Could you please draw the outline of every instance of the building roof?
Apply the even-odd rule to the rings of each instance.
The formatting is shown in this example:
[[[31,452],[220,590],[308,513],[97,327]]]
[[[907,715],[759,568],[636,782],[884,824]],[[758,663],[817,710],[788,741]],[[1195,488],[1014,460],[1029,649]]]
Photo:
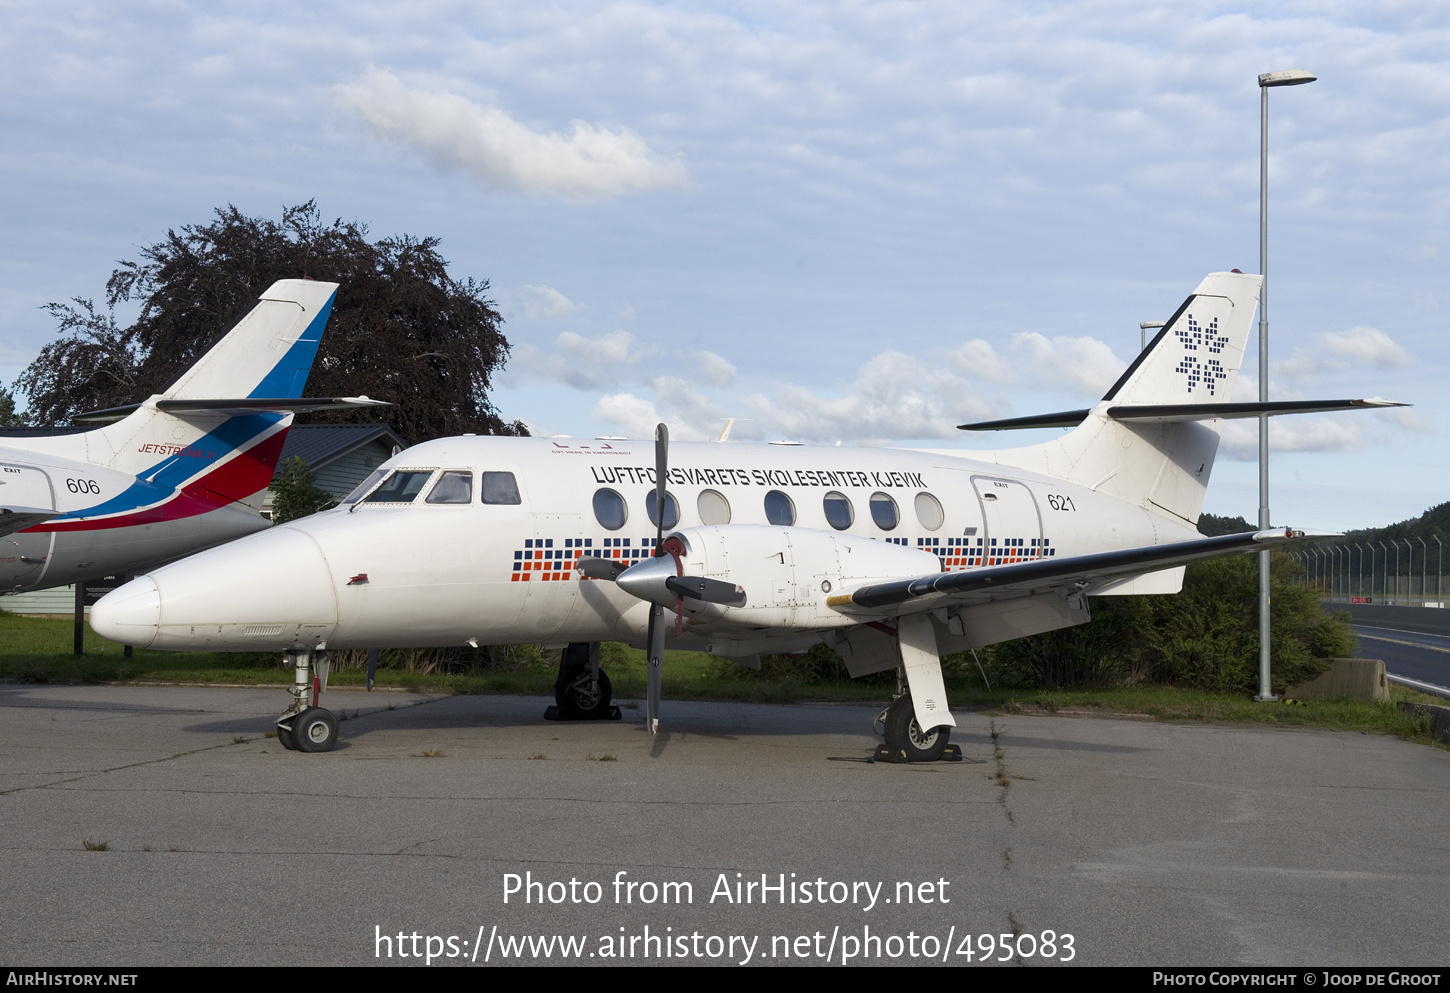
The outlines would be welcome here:
[[[74,434],[96,429],[94,425],[81,425],[77,426],[27,427],[0,427],[0,437],[48,437]]]
[[[389,447],[407,448],[407,443],[386,424],[354,425],[315,425],[293,425],[289,432],[281,454],[280,463],[292,457],[299,457],[314,471],[360,447],[379,439]]]

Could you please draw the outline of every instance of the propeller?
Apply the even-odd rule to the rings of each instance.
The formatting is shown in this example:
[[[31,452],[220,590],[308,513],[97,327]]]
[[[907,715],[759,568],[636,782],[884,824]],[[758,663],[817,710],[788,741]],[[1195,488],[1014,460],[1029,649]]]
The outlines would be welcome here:
[[[652,557],[631,565],[614,559],[580,556],[574,563],[576,573],[583,578],[612,581],[633,596],[651,603],[647,634],[647,723],[651,734],[657,733],[666,624],[663,613],[668,606],[677,613],[677,634],[683,623],[683,602],[685,598],[727,606],[744,606],[748,597],[742,587],[727,582],[701,577],[681,575],[680,555],[686,550],[679,538],[664,539],[664,519],[667,507],[666,484],[668,473],[668,428],[662,423],[657,426],[655,438],[656,468],[655,506],[657,531]]]
[[[653,602],[650,613],[647,638],[647,725],[651,734],[657,734],[665,634],[663,619],[664,606]],[[656,474],[656,513],[657,533],[654,548],[654,557],[658,559],[666,554],[663,545],[663,523],[666,510],[666,488],[668,465],[668,428],[663,422],[657,426],[655,438]]]

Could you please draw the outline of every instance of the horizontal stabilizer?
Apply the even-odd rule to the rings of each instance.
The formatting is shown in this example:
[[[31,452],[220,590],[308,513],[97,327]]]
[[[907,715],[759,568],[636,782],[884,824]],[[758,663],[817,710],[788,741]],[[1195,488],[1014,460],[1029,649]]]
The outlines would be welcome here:
[[[181,399],[163,399],[155,402],[156,409],[172,413],[199,411],[222,413],[235,416],[260,412],[280,412],[301,413],[328,410],[390,406],[390,402],[361,397],[307,398],[242,398],[203,400]],[[120,420],[144,404],[132,404],[83,413],[72,419],[77,422],[97,422]]]
[[[1002,419],[958,425],[958,430],[979,431],[1006,430],[1056,427],[1063,428],[1074,427],[1081,423],[1091,411],[1090,407],[1082,409]]]
[[[989,600],[1059,589],[1086,593],[1113,580],[1208,559],[1254,551],[1310,539],[1336,536],[1330,532],[1278,528],[1187,541],[1059,558],[1047,558],[1016,564],[943,573],[870,585],[827,599],[828,606],[845,610],[861,610],[892,614],[937,608],[956,600]]]
[[[58,516],[58,511],[41,508],[19,507],[0,507],[0,537],[20,531]]]
[[[1361,399],[1306,400],[1183,404],[1122,404],[1106,407],[1106,417],[1114,420],[1138,423],[1167,423],[1217,419],[1249,418],[1264,415],[1316,413],[1401,407],[1410,405],[1377,398]],[[1082,409],[958,425],[961,430],[981,431],[1055,427],[1074,427],[1086,419],[1091,409]]]
[[[1163,423],[1220,418],[1228,419],[1257,417],[1262,414],[1273,415],[1301,413],[1315,413],[1400,407],[1409,405],[1376,397],[1366,399],[1307,400],[1193,404],[1142,405],[1116,405],[1108,408],[1107,414],[1111,419],[1136,422]]]

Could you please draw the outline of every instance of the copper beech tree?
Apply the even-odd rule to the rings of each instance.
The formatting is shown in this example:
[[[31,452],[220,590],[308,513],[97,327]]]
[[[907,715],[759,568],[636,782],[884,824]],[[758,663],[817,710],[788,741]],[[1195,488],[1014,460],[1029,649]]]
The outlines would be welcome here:
[[[323,224],[315,200],[284,210],[280,221],[245,216],[234,206],[218,209],[212,222],[168,231],[165,239],[140,250],[140,261],[122,261],[107,281],[104,311],[86,297],[46,307],[59,324],[60,337],[46,346],[14,384],[27,401],[32,424],[59,424],[82,412],[138,402],[161,390],[253,306],[261,292],[278,279],[307,277],[341,284],[307,387],[309,396],[367,395],[396,404],[378,411],[350,411],[309,416],[330,421],[375,421],[382,418],[412,443],[453,434],[528,434],[522,422],[505,423],[488,399],[491,377],[504,363],[510,346],[501,331],[502,318],[486,296],[489,281],[453,278],[434,238],[403,235],[370,242],[366,225],[338,220]],[[136,322],[122,328],[115,319],[115,305],[133,301],[141,306]]]

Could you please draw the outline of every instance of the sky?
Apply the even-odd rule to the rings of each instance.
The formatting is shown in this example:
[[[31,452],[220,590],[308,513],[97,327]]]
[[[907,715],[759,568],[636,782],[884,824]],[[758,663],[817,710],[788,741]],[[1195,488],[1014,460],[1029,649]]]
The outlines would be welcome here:
[[[0,379],[9,384],[56,333],[45,303],[102,295],[111,268],[182,225],[204,223],[224,204],[261,217],[315,198],[324,217],[365,222],[374,236],[437,236],[454,277],[488,279],[512,350],[491,395],[500,413],[542,435],[645,437],[662,418],[676,439],[712,439],[733,416],[732,444],[773,440],[964,449],[1031,444],[1052,431],[965,435],[962,421],[1084,407],[1099,398],[1139,349],[1139,321],[1165,320],[1208,271],[1259,271],[1259,72],[1303,67],[1319,81],[1270,91],[1270,396],[1280,398],[1382,396],[1415,404],[1394,412],[1275,418],[1271,434],[1274,523],[1338,529],[1388,524],[1450,499],[1446,394],[1450,184],[1450,9],[1419,3],[934,3],[275,3],[0,3],[0,217]],[[1227,427],[1205,510],[1256,517],[1256,427],[1239,421]],[[1257,361],[1251,357],[1234,394],[1257,397]]]

